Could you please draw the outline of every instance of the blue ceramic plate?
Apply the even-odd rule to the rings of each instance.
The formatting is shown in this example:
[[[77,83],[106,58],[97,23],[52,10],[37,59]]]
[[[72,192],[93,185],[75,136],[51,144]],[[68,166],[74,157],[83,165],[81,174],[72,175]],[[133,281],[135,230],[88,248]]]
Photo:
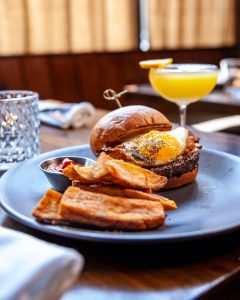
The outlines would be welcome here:
[[[154,230],[142,232],[116,232],[61,226],[48,225],[37,222],[31,213],[44,193],[50,186],[44,175],[38,167],[39,163],[47,158],[59,156],[82,156],[91,158],[95,158],[88,145],[66,148],[42,154],[32,159],[18,165],[3,175],[0,181],[0,192],[1,206],[11,217],[28,226],[55,235],[62,236],[74,239],[98,242],[119,243],[162,243],[177,242],[189,240],[195,240],[217,236],[240,229],[240,186],[239,182],[240,174],[240,158],[221,152],[206,149],[201,151],[200,170],[197,179],[194,183],[178,189],[161,193],[165,196],[175,200],[179,208],[174,211],[168,211],[165,226],[161,228]]]

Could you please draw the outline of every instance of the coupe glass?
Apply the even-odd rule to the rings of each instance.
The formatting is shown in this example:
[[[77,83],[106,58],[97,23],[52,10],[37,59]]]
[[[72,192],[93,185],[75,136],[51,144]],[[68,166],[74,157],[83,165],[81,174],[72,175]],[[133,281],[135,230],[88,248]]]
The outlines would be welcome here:
[[[152,86],[163,98],[167,100],[175,103],[179,106],[180,114],[180,126],[186,127],[186,114],[187,106],[191,103],[195,102],[199,100],[203,97],[209,94],[215,86],[217,81],[218,68],[214,65],[208,64],[172,64],[162,68],[151,68],[149,71],[149,79]]]

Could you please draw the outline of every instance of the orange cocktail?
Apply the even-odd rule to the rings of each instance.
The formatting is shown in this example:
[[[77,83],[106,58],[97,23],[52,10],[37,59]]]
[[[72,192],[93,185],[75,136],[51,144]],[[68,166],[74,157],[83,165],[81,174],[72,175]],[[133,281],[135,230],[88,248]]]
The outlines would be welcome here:
[[[149,68],[149,79],[151,84],[156,91],[166,100],[171,101],[175,103],[179,106],[180,110],[180,125],[184,127],[186,124],[186,109],[187,105],[191,103],[199,100],[203,97],[209,94],[215,86],[217,81],[217,68],[215,65],[205,64],[171,64],[171,62],[164,66],[156,67],[152,64]]]

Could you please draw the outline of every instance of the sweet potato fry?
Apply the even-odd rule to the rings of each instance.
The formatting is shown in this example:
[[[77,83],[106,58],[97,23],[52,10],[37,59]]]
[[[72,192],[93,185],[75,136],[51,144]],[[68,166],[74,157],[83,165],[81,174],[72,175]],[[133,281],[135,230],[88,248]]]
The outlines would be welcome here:
[[[162,188],[167,182],[167,178],[163,176],[160,176],[148,170],[132,164],[123,161],[110,158],[107,154],[101,153],[96,163],[91,170],[91,176],[96,179],[104,181],[111,182],[118,185],[130,188],[143,189],[149,188],[155,190]]]
[[[77,165],[75,165],[71,164],[67,166],[63,171],[64,176],[68,177],[71,180],[78,180],[82,182],[91,182],[92,179],[90,175],[92,167],[81,167]]]
[[[91,192],[100,193],[108,195],[113,196],[125,197],[126,196],[124,188],[114,185],[110,185],[106,186],[102,185],[89,185],[91,186],[84,185],[77,181],[73,181],[72,184],[75,187],[77,187],[83,190]]]
[[[64,176],[68,177],[71,180],[76,180],[82,183],[83,184],[97,184],[95,183],[109,184],[109,182],[97,179],[91,176],[92,166],[86,167],[81,167],[77,165],[74,165],[70,164],[70,165],[66,167],[63,171]]]
[[[125,197],[138,199],[142,199],[154,201],[160,201],[164,208],[164,209],[169,210],[173,210],[177,208],[177,206],[175,202],[157,194],[152,194],[146,193],[142,191],[131,189],[126,189],[115,185],[103,186],[93,186],[95,185],[89,186],[82,185],[78,182],[73,182],[73,186],[78,187],[83,190],[98,193],[100,193],[112,196]]]
[[[43,221],[44,220],[55,220],[59,219],[58,210],[59,206],[62,196],[62,194],[54,190],[50,189],[44,194],[44,195],[38,204],[37,207],[33,210],[32,215],[36,217],[38,219]]]
[[[85,190],[71,186],[62,194],[52,190],[48,190],[42,198],[36,208],[32,213],[38,220],[46,222],[50,221],[54,224],[63,224],[67,222],[74,222],[86,225],[92,225],[107,229],[127,230],[146,230],[159,227],[164,223],[165,217],[164,208],[160,200],[142,199],[139,197],[123,197],[126,192],[126,189],[117,188],[115,191],[123,196],[116,195],[112,196],[94,191],[94,187],[82,186]],[[113,187],[103,187],[105,192],[112,192]],[[139,196],[146,193],[139,192]],[[87,191],[86,189],[92,189],[92,191]]]
[[[84,189],[84,190],[88,190],[88,186],[89,187],[91,191],[93,187],[98,189],[96,189],[96,192],[99,188],[99,192],[101,189],[102,193],[107,193],[108,189],[109,186],[110,190],[110,192],[113,188],[118,190],[119,189],[123,190],[123,187],[109,183],[103,182],[105,183],[101,183],[87,184],[83,183],[77,180],[73,180],[72,182],[72,186],[78,187]],[[141,191],[145,193],[150,194],[152,193],[152,189],[148,188],[146,189],[141,189]],[[110,193],[111,196],[111,192]]]
[[[159,227],[164,223],[165,217],[165,213],[161,202],[112,196],[82,190],[71,186],[64,192],[59,209],[59,213],[62,219],[68,221],[77,222],[88,225],[92,225],[107,229],[130,230],[145,230]]]
[[[131,198],[136,198],[149,200],[154,201],[160,201],[162,204],[165,210],[173,210],[177,208],[175,201],[169,199],[158,194],[151,194],[145,193],[141,191],[130,189],[125,189],[125,196]]]

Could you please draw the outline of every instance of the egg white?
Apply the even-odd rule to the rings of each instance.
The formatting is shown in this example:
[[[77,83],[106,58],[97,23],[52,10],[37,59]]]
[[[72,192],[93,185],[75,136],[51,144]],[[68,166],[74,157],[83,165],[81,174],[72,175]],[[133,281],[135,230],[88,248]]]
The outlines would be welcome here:
[[[188,130],[182,127],[179,127],[170,131],[165,131],[161,132],[159,131],[153,130],[149,132],[128,140],[123,143],[123,150],[127,156],[130,156],[137,160],[151,163],[152,166],[158,166],[167,164],[171,162],[175,159],[182,154],[186,147],[186,142],[188,134]]]

